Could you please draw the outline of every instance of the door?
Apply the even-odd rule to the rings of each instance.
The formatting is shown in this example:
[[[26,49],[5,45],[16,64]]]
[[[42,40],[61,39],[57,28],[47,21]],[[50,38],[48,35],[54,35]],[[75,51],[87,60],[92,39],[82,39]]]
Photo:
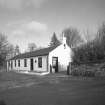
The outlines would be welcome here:
[[[53,57],[52,60],[52,66],[56,73],[58,72],[58,57]]]
[[[34,63],[32,58],[31,60],[30,58],[30,70],[33,71],[33,63]]]

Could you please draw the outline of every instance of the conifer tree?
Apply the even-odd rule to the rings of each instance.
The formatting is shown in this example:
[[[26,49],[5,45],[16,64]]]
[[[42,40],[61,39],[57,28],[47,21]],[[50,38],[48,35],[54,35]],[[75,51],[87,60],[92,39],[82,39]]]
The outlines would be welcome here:
[[[60,42],[57,38],[56,33],[54,31],[52,38],[51,36],[51,41],[49,46],[52,46],[50,47],[55,46],[60,44]]]

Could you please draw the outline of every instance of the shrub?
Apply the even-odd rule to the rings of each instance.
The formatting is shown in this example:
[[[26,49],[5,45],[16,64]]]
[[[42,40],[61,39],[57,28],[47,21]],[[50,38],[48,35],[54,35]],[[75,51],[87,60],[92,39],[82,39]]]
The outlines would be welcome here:
[[[71,73],[71,75],[75,76],[79,76],[80,75],[78,70],[73,70]]]
[[[95,72],[91,71],[87,71],[77,70],[73,70],[71,74],[71,75],[76,76],[83,76],[90,77],[94,77],[95,76]]]
[[[98,77],[104,77],[105,75],[105,71],[96,71],[95,76]]]
[[[76,76],[81,76],[94,77],[95,76],[96,68],[97,68],[96,65],[88,65],[84,64],[78,65],[73,65],[72,63],[72,70],[71,75]]]
[[[95,72],[91,71],[85,71],[85,75],[84,76],[90,77],[94,77],[95,76]]]

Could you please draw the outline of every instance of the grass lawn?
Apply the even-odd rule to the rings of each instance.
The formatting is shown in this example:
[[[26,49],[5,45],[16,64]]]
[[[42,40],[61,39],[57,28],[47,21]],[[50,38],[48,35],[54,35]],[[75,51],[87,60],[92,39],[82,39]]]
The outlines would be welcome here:
[[[52,74],[45,76],[38,76],[32,75],[34,76],[24,74],[20,74],[13,72],[6,72],[4,73],[0,73],[0,100],[4,100],[6,104],[7,105],[105,105],[105,79],[84,78],[78,77],[74,77],[68,76],[61,74]]]

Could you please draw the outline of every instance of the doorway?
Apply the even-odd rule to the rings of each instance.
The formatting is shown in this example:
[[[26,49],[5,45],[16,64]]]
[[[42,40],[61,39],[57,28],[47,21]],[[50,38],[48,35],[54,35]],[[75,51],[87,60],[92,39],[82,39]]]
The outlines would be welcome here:
[[[58,71],[58,57],[53,57],[52,60],[52,66],[56,74]]]
[[[34,62],[33,58],[31,59],[30,60],[30,70],[33,71],[33,62],[34,64],[33,60]]]

